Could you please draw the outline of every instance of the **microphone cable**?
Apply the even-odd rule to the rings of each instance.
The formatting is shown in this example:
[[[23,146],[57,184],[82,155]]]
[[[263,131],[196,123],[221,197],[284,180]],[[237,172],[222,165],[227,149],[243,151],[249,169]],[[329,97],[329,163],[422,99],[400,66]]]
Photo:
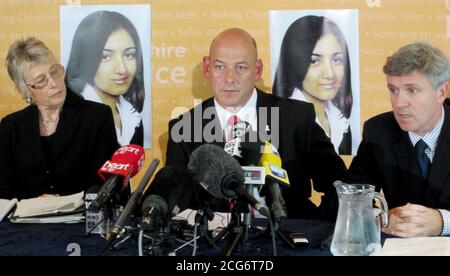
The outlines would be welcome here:
[[[198,227],[199,223],[195,223],[194,230],[194,242],[192,256],[196,256],[198,244],[197,245],[197,240],[196,236],[197,238]]]
[[[140,229],[138,236],[138,256],[143,256],[143,233],[144,233],[143,229]]]

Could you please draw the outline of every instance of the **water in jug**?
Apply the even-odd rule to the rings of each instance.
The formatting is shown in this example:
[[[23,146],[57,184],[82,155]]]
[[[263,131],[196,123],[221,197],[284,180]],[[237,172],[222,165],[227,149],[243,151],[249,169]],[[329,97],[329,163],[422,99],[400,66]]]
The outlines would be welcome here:
[[[347,184],[337,180],[334,184],[339,200],[339,206],[337,218],[330,250],[334,256],[340,256],[353,255],[360,256],[379,255],[381,251],[381,241],[380,243],[381,227],[387,226],[388,221],[387,208],[387,204],[383,196],[376,192],[374,185],[362,184]],[[374,199],[380,200],[381,206],[381,216],[378,208],[374,208]]]

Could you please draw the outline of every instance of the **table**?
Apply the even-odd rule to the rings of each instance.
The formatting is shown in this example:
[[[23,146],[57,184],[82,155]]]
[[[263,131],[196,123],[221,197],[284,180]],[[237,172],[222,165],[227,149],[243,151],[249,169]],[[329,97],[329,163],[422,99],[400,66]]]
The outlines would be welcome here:
[[[83,237],[85,226],[84,224],[15,224],[8,222],[2,222],[0,225],[0,255],[20,255],[37,256],[41,255],[62,256],[76,255],[89,256],[96,256],[107,244],[106,240],[96,234],[92,234],[87,237]],[[300,220],[289,220],[280,224],[281,229],[293,232],[303,232],[309,241],[309,244],[291,249],[286,247],[281,240],[277,239],[278,256],[327,256],[331,255],[330,251],[323,251],[320,247],[321,242],[329,236],[333,230],[334,224],[326,221]],[[248,243],[242,243],[241,250],[233,255],[254,256],[266,256],[272,254],[272,243],[270,238],[264,237],[257,237],[259,238],[250,239]],[[129,255],[138,255],[137,242],[126,241],[118,249],[113,251],[106,249],[102,255],[116,255],[120,256]],[[217,255],[217,251],[210,249],[204,249],[200,248],[197,255]],[[193,250],[186,247],[186,250],[177,251],[177,255],[191,255]]]

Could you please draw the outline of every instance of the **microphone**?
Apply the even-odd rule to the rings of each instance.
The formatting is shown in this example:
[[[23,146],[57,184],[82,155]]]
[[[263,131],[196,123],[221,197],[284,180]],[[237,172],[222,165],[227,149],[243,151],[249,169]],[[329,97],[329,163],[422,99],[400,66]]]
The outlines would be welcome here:
[[[239,121],[233,126],[231,131],[232,133],[232,139],[229,141],[225,143],[224,148],[225,152],[237,159],[240,160],[242,157],[240,145],[244,136],[251,128],[250,124],[248,122],[244,121]]]
[[[99,227],[101,222],[104,220],[104,213],[102,210],[94,211],[90,210],[90,206],[92,202],[97,196],[99,189],[100,191],[100,187],[99,185],[95,185],[88,188],[85,193],[85,206],[86,234],[93,233],[103,233],[103,227]]]
[[[233,127],[232,132],[232,136],[233,138],[242,137],[248,132],[251,130],[251,125],[246,121],[240,120],[242,121],[238,121]]]
[[[249,204],[263,215],[268,217],[269,213],[268,209],[255,199],[244,187],[244,173],[239,163],[221,148],[217,146],[209,144],[206,144],[199,147],[193,151],[189,159],[188,168],[191,173],[193,180],[200,184],[207,192],[215,197],[223,199],[234,198],[238,198]]]
[[[289,188],[290,184],[287,173],[284,169],[281,168],[281,159],[279,154],[277,150],[270,142],[266,141],[264,144],[264,147],[259,164],[261,166],[265,169],[266,175],[266,189],[261,192],[266,193],[267,200],[266,200],[273,214],[275,220],[279,221],[287,217],[287,212],[285,202],[280,189],[280,185]]]
[[[141,208],[142,218],[141,228],[145,230],[149,229],[151,227],[155,229],[158,222],[163,222],[164,218],[168,215],[168,204],[166,200],[160,196],[155,194],[151,194],[144,201]]]
[[[153,159],[149,167],[138,186],[127,203],[119,218],[114,226],[108,239],[110,241],[114,240],[118,236],[124,225],[126,220],[131,214],[140,200],[141,200],[146,186],[150,179],[153,175],[156,170],[159,163],[159,159]]]
[[[233,157],[243,166],[253,165],[257,164],[260,159],[261,155],[261,147],[262,143],[258,139],[258,132],[253,131],[249,123],[245,121],[240,121],[234,125],[232,131],[233,135],[233,139],[225,144],[224,149],[227,153]]]
[[[164,226],[169,219],[177,215],[191,206],[192,200],[198,193],[193,190],[197,187],[192,181],[191,177],[186,169],[182,169],[177,167],[165,166],[157,173],[153,181],[145,194],[145,199],[141,207],[142,219],[142,229],[153,229],[158,226]]]
[[[145,153],[143,147],[132,144],[130,145],[120,147],[113,155],[110,161],[106,161],[104,165],[99,169],[98,174],[105,182],[99,190],[96,198],[92,202],[89,207],[90,211],[98,211],[116,192],[121,193],[128,184],[129,178],[134,176],[141,168],[145,158]]]
[[[290,182],[286,170],[282,169],[282,163],[280,155],[278,151],[270,142],[266,141],[264,144],[263,153],[262,151],[261,157],[259,161],[259,165],[265,168],[266,174],[269,179],[280,184],[282,186],[288,188],[290,187]]]

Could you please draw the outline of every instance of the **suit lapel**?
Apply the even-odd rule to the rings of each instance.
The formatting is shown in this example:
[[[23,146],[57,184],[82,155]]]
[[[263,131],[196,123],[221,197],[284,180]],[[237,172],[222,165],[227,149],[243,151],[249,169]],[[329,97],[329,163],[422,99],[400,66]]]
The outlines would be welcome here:
[[[205,141],[204,135],[211,135],[215,138],[212,144],[216,145],[223,148],[225,144],[225,138],[218,116],[217,111],[215,107],[214,100],[213,98],[209,98],[209,99],[202,103],[202,120],[201,118],[202,125],[201,132],[206,132],[201,134],[202,140],[202,144],[207,143],[205,142],[212,143],[209,141]],[[194,124],[193,126],[195,130],[196,118],[193,119]],[[208,126],[208,129],[205,130],[205,126]],[[199,127],[197,131],[200,131]],[[194,117],[196,116],[194,113]]]
[[[64,150],[67,145],[71,140],[79,127],[80,121],[79,117],[77,115],[78,110],[80,106],[81,100],[78,96],[72,95],[73,92],[67,91],[67,97],[62,111],[60,117],[58,128],[55,134],[55,138],[52,153],[56,161],[58,155]]]
[[[275,106],[275,102],[271,96],[257,89],[257,104],[256,109],[257,107],[257,121],[258,131],[259,135],[264,134],[268,137],[271,137],[272,129],[272,123],[271,108]],[[259,138],[264,138],[263,136]]]
[[[417,164],[416,159],[412,145],[407,133],[398,129],[397,139],[393,146],[396,158],[405,182],[409,185],[410,189],[414,194],[414,198],[420,199],[423,195],[423,182],[421,181],[419,169]]]
[[[428,180],[430,186],[427,190],[426,196],[428,200],[434,200],[438,194],[443,188],[447,183],[447,176],[450,171],[450,110],[446,107],[445,113],[445,117],[443,126],[440,134],[438,140],[432,165],[430,170],[430,174]]]
[[[25,144],[28,150],[35,160],[42,164],[46,164],[42,149],[40,140],[39,119],[39,115],[37,107],[33,105],[29,107],[21,120],[23,125],[23,136],[28,141]]]

